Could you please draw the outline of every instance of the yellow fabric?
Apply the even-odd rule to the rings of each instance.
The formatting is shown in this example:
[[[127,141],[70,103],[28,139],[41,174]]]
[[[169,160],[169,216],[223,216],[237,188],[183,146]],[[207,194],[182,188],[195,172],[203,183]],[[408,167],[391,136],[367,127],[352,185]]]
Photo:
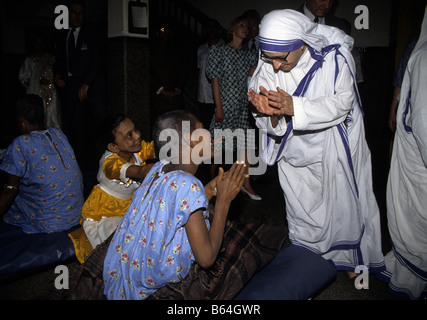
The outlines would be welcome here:
[[[124,164],[128,163],[117,154],[113,154],[104,161],[102,165],[103,172],[107,179],[114,180],[112,179],[120,180],[120,170]],[[141,141],[142,150],[136,154],[142,159],[141,166],[145,165],[145,161],[154,157],[154,141],[149,142]],[[136,159],[132,158],[130,164],[134,164]]]
[[[144,163],[140,165],[145,165],[145,161],[154,157],[154,141],[148,142],[142,141],[141,143],[142,147],[141,151],[138,153],[137,154],[144,162]]]
[[[120,177],[120,170],[123,165],[127,163],[124,159],[119,156],[118,154],[114,153],[114,154],[110,156],[106,159],[105,160],[102,165],[103,172],[107,179],[111,180],[115,179],[116,180],[121,180]],[[134,161],[133,157],[131,160],[133,160]]]
[[[80,228],[68,234],[72,241],[76,252],[75,253],[78,260],[78,261],[82,264],[93,249],[91,244],[88,239],[84,231],[83,227],[80,227]]]
[[[124,215],[132,200],[132,198],[126,199],[119,199],[107,193],[97,186],[94,186],[82,209],[80,224],[83,225],[83,219],[89,218],[99,222],[102,217],[111,217],[122,216]],[[76,256],[80,263],[83,263],[89,254],[93,249],[91,244],[84,231],[83,227],[82,227],[67,235],[71,238],[74,245],[76,253]],[[111,180],[113,179],[120,180],[120,169],[127,162],[116,154],[114,154],[107,158],[102,165],[103,170],[106,177]],[[142,149],[137,155],[142,159],[143,163],[140,164],[144,166],[146,160],[153,158],[154,154],[154,141],[149,142],[141,141]],[[132,158],[132,164],[135,162],[134,158]]]
[[[88,198],[85,202],[82,209],[82,217],[81,224],[84,218],[89,218],[98,221],[103,217],[108,217],[123,216],[131,202],[133,198],[125,199],[119,199],[109,194],[104,191],[98,186],[95,185]]]
[[[132,198],[126,199],[119,199],[110,195],[97,186],[94,187],[87,200],[86,200],[82,209],[82,217],[80,223],[83,226],[83,219],[88,218],[98,221],[100,221],[102,217],[109,217],[122,216],[124,215],[132,200]],[[88,255],[93,249],[82,227],[75,231],[69,234],[70,237],[74,245],[77,259],[82,263],[83,263]]]

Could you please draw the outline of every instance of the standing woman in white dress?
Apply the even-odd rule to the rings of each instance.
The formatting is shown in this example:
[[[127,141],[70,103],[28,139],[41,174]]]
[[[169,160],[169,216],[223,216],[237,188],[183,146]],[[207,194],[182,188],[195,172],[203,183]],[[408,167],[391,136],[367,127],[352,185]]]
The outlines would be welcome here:
[[[46,41],[41,37],[37,37],[33,44],[33,53],[26,58],[21,67],[19,73],[19,80],[25,88],[27,94],[35,94],[41,97],[43,101],[45,110],[46,126],[48,128],[61,128],[61,118],[58,94],[53,81],[53,68],[55,57],[46,51]]]

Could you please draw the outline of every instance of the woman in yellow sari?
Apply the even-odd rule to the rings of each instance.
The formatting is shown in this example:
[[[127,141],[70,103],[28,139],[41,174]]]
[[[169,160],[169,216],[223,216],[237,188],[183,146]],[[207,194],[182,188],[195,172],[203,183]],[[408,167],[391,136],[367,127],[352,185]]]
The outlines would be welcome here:
[[[90,252],[110,236],[115,230],[130,204],[136,190],[154,163],[147,164],[146,161],[154,158],[154,143],[142,141],[140,133],[135,127],[134,123],[127,117],[123,115],[108,116],[103,125],[102,131],[107,149],[102,156],[99,163],[99,169],[97,177],[99,183],[93,188],[82,209],[82,214],[80,223],[83,227],[69,234],[73,242],[78,260],[83,263]]]

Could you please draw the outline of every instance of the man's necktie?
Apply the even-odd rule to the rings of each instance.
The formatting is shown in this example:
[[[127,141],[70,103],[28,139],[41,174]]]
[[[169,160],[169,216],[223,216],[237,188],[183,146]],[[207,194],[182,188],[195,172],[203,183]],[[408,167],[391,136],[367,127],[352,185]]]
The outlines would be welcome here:
[[[73,74],[73,67],[72,63],[73,59],[72,58],[75,48],[75,38],[74,33],[75,29],[73,28],[70,33],[68,39],[68,69],[69,73]]]

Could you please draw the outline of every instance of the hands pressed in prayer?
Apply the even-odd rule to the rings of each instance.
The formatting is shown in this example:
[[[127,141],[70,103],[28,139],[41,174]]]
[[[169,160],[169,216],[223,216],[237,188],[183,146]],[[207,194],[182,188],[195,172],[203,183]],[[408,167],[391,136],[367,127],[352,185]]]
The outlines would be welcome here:
[[[269,115],[271,116],[276,115],[286,115],[293,116],[294,114],[293,101],[292,96],[278,87],[277,86],[277,91],[267,91],[264,87],[260,86],[260,93],[258,94],[251,89],[248,94],[250,101],[259,113]]]
[[[293,100],[292,96],[290,95],[286,92],[278,87],[277,88],[277,92],[272,90],[268,91],[268,99],[269,105],[273,107],[278,109],[280,111],[274,112],[272,113],[276,115],[280,115],[282,114],[292,116],[294,115]]]
[[[247,94],[251,103],[256,109],[258,113],[273,115],[272,111],[270,111],[271,108],[269,107],[268,102],[268,93],[265,88],[261,87],[260,88],[260,93],[258,94],[254,91],[251,88]]]

